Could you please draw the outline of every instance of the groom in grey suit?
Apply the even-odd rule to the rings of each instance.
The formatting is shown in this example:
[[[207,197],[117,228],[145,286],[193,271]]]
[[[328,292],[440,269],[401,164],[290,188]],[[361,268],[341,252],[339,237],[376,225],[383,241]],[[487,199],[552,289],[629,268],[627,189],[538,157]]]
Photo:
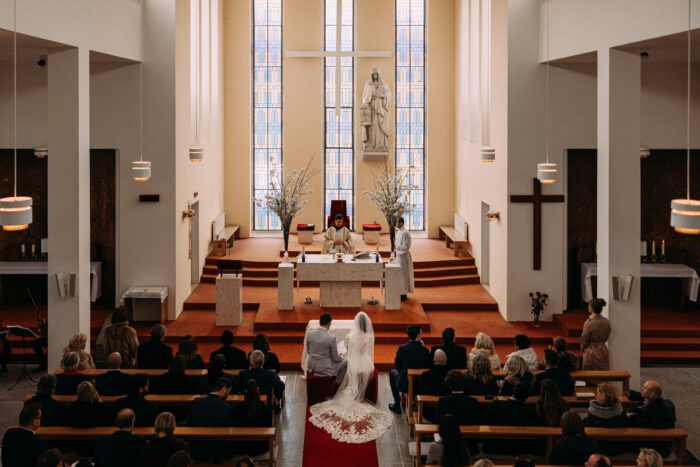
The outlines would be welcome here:
[[[307,337],[308,364],[308,368],[312,375],[317,376],[336,376],[336,384],[340,384],[346,372],[347,366],[347,360],[338,355],[336,337],[328,331],[332,320],[331,315],[327,313],[323,313],[320,318],[320,327],[310,332]]]

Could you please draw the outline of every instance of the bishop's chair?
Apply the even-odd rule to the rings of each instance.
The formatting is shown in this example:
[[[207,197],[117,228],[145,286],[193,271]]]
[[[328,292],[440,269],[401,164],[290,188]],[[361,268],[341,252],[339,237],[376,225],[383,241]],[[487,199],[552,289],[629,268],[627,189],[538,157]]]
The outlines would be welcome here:
[[[351,229],[351,220],[347,213],[346,200],[331,200],[330,214],[327,219],[327,229],[332,225],[337,214],[342,214],[345,218],[343,225],[349,229]]]

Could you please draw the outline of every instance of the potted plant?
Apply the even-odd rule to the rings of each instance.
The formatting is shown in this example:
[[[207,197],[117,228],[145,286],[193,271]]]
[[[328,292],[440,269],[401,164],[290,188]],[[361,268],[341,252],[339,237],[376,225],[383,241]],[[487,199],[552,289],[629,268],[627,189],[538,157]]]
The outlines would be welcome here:
[[[531,301],[531,313],[535,316],[533,321],[535,327],[539,327],[539,320],[545,306],[547,306],[548,294],[537,291],[537,292],[529,294]]]

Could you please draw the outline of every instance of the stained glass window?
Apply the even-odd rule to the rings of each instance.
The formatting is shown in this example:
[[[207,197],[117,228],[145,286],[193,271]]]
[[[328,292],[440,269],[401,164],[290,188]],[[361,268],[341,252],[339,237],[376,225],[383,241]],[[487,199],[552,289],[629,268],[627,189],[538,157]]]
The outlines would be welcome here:
[[[282,162],[282,0],[254,0],[254,12],[253,75],[253,113],[252,117],[254,130],[253,155],[253,194],[256,200],[264,200],[266,194],[269,190],[272,177],[281,178]],[[281,230],[279,218],[265,207],[260,207],[254,201],[253,230]]]
[[[397,172],[405,175],[406,184],[409,201],[414,207],[411,212],[404,216],[406,227],[410,230],[424,230],[425,204],[424,179],[425,145],[425,0],[396,0],[396,166]]]
[[[353,100],[354,68],[353,57],[328,57],[324,58],[325,74],[325,164],[324,203],[326,216],[330,215],[331,200],[346,200],[347,215],[354,218],[353,204],[354,170],[353,139]],[[325,0],[324,51],[337,52],[339,47],[341,52],[352,52],[354,47],[354,21],[353,0]],[[336,98],[338,94],[336,88],[336,73],[340,73],[340,105],[336,107]],[[340,5],[340,25],[338,25],[339,7]],[[338,31],[342,35],[338,42]]]

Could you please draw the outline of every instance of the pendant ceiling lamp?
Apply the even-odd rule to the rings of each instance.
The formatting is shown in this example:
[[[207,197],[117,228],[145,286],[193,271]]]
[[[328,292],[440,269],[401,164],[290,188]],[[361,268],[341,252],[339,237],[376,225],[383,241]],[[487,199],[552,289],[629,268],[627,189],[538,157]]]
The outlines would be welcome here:
[[[0,199],[0,224],[5,231],[15,231],[27,229],[29,224],[32,223],[32,207],[33,201],[31,197],[21,196],[17,196],[17,42],[16,9],[16,0],[13,1],[13,56],[13,115],[14,121],[13,130],[14,164],[14,183],[13,196]]]
[[[550,26],[550,4],[548,1],[547,6],[547,24],[546,59],[546,114],[546,162],[537,164],[537,177],[540,183],[549,184],[556,182],[557,168],[557,164],[549,162],[549,63],[550,59],[549,54]]]
[[[35,148],[34,149],[34,154],[36,158],[42,159],[46,158],[48,155],[48,148],[46,147],[37,147]]]
[[[691,2],[688,0],[688,19],[687,50],[688,56],[687,79],[687,150],[686,173],[686,199],[673,199],[671,202],[671,226],[679,233],[694,235],[700,234],[700,200],[690,199],[690,133],[691,99],[691,16]]]
[[[201,2],[197,1],[192,3],[192,9],[193,16],[192,27],[195,28],[194,43],[194,57],[190,56],[194,59],[195,65],[195,138],[194,143],[189,150],[189,159],[193,162],[202,162],[204,152],[199,143],[199,122],[200,114],[201,82],[201,54],[202,50],[201,43],[202,38],[201,33]]]
[[[651,156],[650,148],[645,146],[641,146],[640,149],[640,157],[643,158],[647,158]]]
[[[482,146],[481,151],[481,158],[482,162],[494,162],[495,158],[495,148],[491,146]]]
[[[133,181],[148,181],[151,176],[151,161],[143,161],[143,65],[144,56],[143,49],[143,20],[144,10],[142,1],[142,12],[141,27],[142,33],[141,56],[142,60],[139,66],[139,98],[140,112],[139,157],[139,161],[133,161],[131,167]]]

